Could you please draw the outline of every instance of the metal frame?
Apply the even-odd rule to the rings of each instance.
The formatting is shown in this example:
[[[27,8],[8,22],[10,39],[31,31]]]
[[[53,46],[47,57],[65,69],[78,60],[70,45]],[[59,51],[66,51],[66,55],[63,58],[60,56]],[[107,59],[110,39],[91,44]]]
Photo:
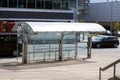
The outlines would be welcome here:
[[[55,60],[56,62],[57,58],[56,59],[57,51],[59,56],[58,57],[58,61],[62,61],[63,59],[63,52],[68,52],[67,55],[68,53],[68,58],[67,58],[69,61],[70,57],[70,52],[74,50],[70,49],[72,50],[63,50],[63,39],[66,34],[63,32],[62,31],[61,35],[62,33],[61,38],[58,45],[59,45],[59,50],[50,50],[50,48],[51,44],[49,42],[49,50],[47,51],[43,51],[42,52],[44,56],[43,61],[46,61],[46,56],[45,56],[48,52],[49,56],[49,60],[50,58],[51,52],[55,53],[54,57],[55,55],[55,57],[54,61]],[[29,35],[27,34],[26,33],[24,42],[23,47],[23,51],[22,62],[23,64],[27,64],[28,63],[27,56],[28,55],[30,59],[30,53],[29,56],[27,50],[28,52],[28,41]],[[78,51],[78,35],[77,37],[78,33],[79,32],[75,32],[75,37],[76,35],[75,40],[76,40],[75,43],[75,48],[74,51],[75,49],[75,54],[74,58],[77,59]],[[90,36],[90,38],[87,39],[89,40],[88,43],[87,54],[87,58],[91,58],[91,38],[93,36]],[[33,54],[33,58],[34,58],[36,53],[41,52],[41,51],[37,51],[37,52],[33,50],[33,52],[29,52]],[[34,45],[33,48],[35,49]]]
[[[112,67],[113,67],[113,79],[111,80],[117,80],[116,77],[116,66],[119,62],[120,64],[120,59],[119,59],[114,62],[102,68],[100,66],[99,71],[99,80],[103,80],[100,78],[102,77],[101,72],[106,70]]]

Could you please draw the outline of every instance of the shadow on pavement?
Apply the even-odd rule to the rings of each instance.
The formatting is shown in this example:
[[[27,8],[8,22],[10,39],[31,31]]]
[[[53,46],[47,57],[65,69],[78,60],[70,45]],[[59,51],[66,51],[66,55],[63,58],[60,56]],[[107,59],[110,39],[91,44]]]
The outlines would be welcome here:
[[[76,59],[78,60],[74,60],[60,61],[56,61],[44,62],[32,63],[26,64],[22,64],[18,62],[14,62],[0,63],[0,68],[6,70],[18,70],[29,69],[33,69],[42,68],[51,67],[64,66],[74,65],[81,64],[95,63],[97,62],[95,61],[91,61],[80,59]]]
[[[113,78],[115,77],[113,77],[107,80],[119,80],[120,80],[120,78],[116,76],[115,79]]]

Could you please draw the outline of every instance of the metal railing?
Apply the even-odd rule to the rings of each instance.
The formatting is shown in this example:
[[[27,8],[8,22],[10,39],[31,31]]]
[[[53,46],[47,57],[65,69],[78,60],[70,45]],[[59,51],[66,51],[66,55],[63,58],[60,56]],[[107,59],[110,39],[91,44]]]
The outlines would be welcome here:
[[[120,59],[119,59],[114,62],[102,68],[100,66],[99,71],[99,80],[101,80],[101,71],[104,71],[112,67],[114,67],[113,70],[113,80],[116,80],[116,66],[119,62],[120,64]]]
[[[43,61],[46,61],[47,59],[50,59],[50,58],[53,59],[54,58],[55,61],[57,60],[58,56],[57,56],[57,52],[59,56],[59,50],[49,50],[49,51],[46,50],[46,51],[31,51],[31,52],[29,52],[29,62],[30,62],[30,54],[33,54],[33,60],[32,61],[35,61],[35,54],[42,53],[43,55],[42,57],[43,57]],[[74,49],[64,49],[62,50],[63,52],[68,52],[66,53],[66,57],[69,60],[70,59],[70,52],[75,50]],[[63,56],[63,59],[65,56]],[[48,56],[46,56],[48,54]],[[52,56],[51,54],[53,54]],[[63,54],[64,55],[64,54]],[[59,59],[58,60],[59,60]]]

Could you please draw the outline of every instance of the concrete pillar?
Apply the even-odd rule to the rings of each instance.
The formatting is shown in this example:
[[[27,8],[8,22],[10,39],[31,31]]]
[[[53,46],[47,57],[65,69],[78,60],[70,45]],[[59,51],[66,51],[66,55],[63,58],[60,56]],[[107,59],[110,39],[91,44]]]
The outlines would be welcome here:
[[[0,20],[0,32],[3,32],[3,22],[5,21]]]

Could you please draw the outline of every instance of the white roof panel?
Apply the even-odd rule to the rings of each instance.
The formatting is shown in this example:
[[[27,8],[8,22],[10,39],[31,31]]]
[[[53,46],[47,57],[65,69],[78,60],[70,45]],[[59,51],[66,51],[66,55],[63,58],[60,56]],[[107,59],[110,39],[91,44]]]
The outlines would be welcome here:
[[[60,22],[24,22],[26,23],[30,26],[28,27],[31,27],[34,32],[74,32],[72,31],[77,32],[105,32],[106,31],[105,28],[102,28],[104,27],[96,23],[74,23]]]

